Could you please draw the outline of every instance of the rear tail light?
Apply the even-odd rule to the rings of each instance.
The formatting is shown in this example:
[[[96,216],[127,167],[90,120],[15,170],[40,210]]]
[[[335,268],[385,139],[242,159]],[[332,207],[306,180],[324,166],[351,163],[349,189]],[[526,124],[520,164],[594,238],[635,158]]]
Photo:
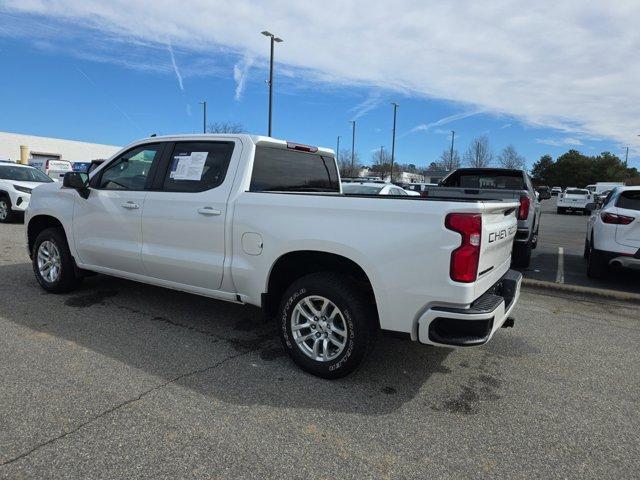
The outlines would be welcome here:
[[[627,216],[621,215],[605,212],[601,213],[601,218],[604,223],[611,224],[627,225],[631,223],[634,219],[634,217]]]
[[[521,196],[520,199],[520,204],[519,206],[517,218],[520,220],[524,220],[528,218],[530,205],[530,200],[528,196]]]
[[[462,238],[461,245],[452,252],[450,264],[450,277],[453,281],[466,283],[470,283],[476,281],[478,269],[480,252],[482,221],[480,214],[462,213],[452,213],[447,215],[445,222],[446,228],[460,234]]]
[[[45,169],[48,170],[49,168],[49,160],[46,160],[45,165]]]

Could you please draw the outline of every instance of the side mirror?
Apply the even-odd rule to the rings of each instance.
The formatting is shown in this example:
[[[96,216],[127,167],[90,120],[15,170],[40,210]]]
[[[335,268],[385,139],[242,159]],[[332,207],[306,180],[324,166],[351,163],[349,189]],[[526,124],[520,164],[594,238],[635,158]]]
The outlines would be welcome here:
[[[596,204],[594,203],[587,203],[585,206],[585,210],[590,213],[594,211],[596,208]]]
[[[67,172],[63,178],[63,187],[77,190],[80,195],[84,198],[88,198],[90,190],[89,187],[89,177],[87,173],[81,172]]]

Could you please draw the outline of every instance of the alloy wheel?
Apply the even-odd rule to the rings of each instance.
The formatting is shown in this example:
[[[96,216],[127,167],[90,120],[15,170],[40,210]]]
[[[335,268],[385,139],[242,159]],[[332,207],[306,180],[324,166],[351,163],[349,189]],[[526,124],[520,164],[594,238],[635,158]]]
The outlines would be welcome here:
[[[348,325],[342,312],[335,304],[325,297],[315,295],[311,295],[301,299],[293,309],[290,322],[292,335],[296,345],[307,357],[320,362],[326,362],[336,359],[344,350],[349,336]]]

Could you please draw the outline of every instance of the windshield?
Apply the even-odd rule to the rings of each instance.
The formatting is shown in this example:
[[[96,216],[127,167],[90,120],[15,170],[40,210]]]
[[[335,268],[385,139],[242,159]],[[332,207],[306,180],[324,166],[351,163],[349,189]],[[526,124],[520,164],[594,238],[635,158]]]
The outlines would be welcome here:
[[[522,190],[526,189],[522,173],[510,171],[501,171],[489,170],[485,171],[479,170],[460,170],[453,173],[442,182],[442,186],[448,187],[493,189]]]
[[[588,195],[590,192],[588,190],[580,189],[571,189],[566,191],[566,194],[575,195]]]
[[[375,186],[356,184],[343,184],[342,187],[343,193],[348,194],[356,194],[373,195],[377,195],[382,190],[383,186]]]
[[[25,167],[1,165],[0,168],[0,179],[19,181],[45,183],[54,181],[40,170],[30,167]]]

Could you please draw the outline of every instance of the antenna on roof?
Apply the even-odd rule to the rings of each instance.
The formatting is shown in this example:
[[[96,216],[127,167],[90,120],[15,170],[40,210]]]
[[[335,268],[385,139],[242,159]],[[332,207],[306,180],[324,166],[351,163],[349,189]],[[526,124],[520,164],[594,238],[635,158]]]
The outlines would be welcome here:
[[[154,133],[149,136],[151,137],[156,137],[157,135],[158,134]]]

